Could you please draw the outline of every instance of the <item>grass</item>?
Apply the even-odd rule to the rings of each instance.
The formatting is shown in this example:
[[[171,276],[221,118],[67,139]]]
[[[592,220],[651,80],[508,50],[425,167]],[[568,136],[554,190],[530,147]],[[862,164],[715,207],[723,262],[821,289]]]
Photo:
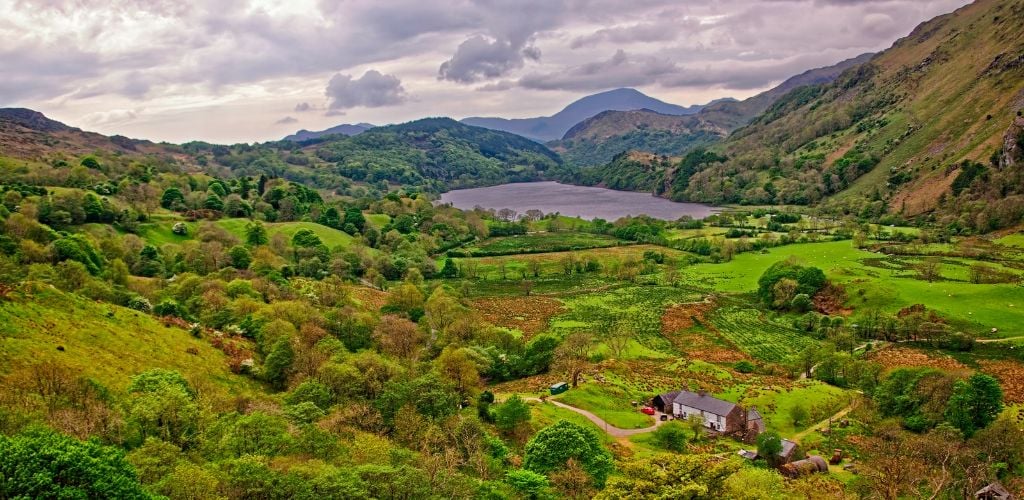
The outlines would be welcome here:
[[[539,431],[541,429],[562,420],[566,420],[586,428],[591,429],[601,442],[607,445],[614,440],[602,429],[585,417],[573,411],[557,407],[556,405],[536,402],[528,402],[531,409],[532,424],[535,430]]]
[[[535,233],[523,235],[489,238],[478,245],[464,250],[469,254],[481,256],[511,255],[516,254],[558,252],[615,246],[629,243],[613,237],[599,234],[583,233]]]
[[[122,389],[128,385],[130,377],[148,368],[164,368],[177,370],[191,380],[204,380],[225,393],[244,396],[254,392],[258,386],[249,379],[230,373],[225,355],[205,341],[193,337],[183,329],[165,326],[152,316],[136,311],[112,305],[97,303],[72,294],[64,294],[45,285],[39,285],[40,289],[29,293],[14,293],[9,301],[0,302],[0,373],[5,375],[41,362],[57,362],[71,367],[109,387]],[[193,349],[196,354],[187,353]]]
[[[791,414],[793,407],[802,406],[813,414],[812,408],[819,404],[823,408],[830,403],[844,402],[849,395],[842,389],[815,381],[805,380],[795,384],[790,388],[774,388],[770,390],[758,390],[757,396],[745,398],[742,403],[746,407],[751,408],[755,406],[764,419],[767,429],[776,431],[783,437],[791,436],[820,420],[812,418],[798,429],[793,425]],[[833,413],[829,412],[822,418],[826,418]]]
[[[998,244],[1006,246],[1010,246],[1020,248],[1024,248],[1024,233],[1019,232],[994,240]]]
[[[938,281],[931,283],[919,279],[907,268],[914,263],[913,259],[890,259],[884,255],[855,248],[850,241],[831,242],[799,244],[774,248],[765,253],[754,252],[739,254],[730,262],[718,264],[704,263],[683,268],[681,274],[687,285],[720,292],[742,293],[756,290],[758,277],[774,262],[793,257],[804,264],[821,268],[831,280],[843,284],[847,290],[848,304],[860,311],[874,309],[889,313],[919,303],[938,311],[960,330],[976,335],[988,335],[992,328],[997,328],[1000,336],[1024,336],[1024,291],[1018,284],[975,284],[959,281]],[[943,273],[948,278],[962,278],[970,259],[951,259],[952,264],[943,264]]]
[[[632,394],[621,387],[594,383],[586,383],[556,397],[552,398],[569,405],[592,412],[610,424],[618,428],[629,429],[643,428],[651,426],[654,422],[651,417],[641,413],[629,403],[643,398],[642,394]]]
[[[328,248],[348,248],[354,240],[352,236],[342,231],[312,222],[293,222],[264,223],[267,229],[268,236],[272,237],[276,234],[284,234],[290,241],[296,232],[302,229],[308,229],[314,232]],[[223,219],[216,222],[216,224],[230,232],[244,241],[245,237],[245,228],[251,221],[247,219],[239,219]]]

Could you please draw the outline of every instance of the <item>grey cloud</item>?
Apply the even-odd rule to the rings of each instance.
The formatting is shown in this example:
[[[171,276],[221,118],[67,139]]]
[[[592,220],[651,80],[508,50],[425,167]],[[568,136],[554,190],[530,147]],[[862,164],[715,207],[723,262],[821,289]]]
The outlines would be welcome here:
[[[596,90],[617,87],[643,86],[654,83],[664,76],[678,72],[680,68],[674,63],[666,59],[657,57],[631,55],[620,49],[607,60],[584,64],[556,72],[527,74],[518,81],[519,85],[526,88],[542,90]]]
[[[310,103],[306,102],[302,102],[295,105],[294,110],[296,112],[306,112],[311,111],[314,107]]]
[[[382,74],[375,70],[369,70],[361,77],[355,80],[351,75],[335,74],[331,79],[325,92],[329,100],[329,109],[334,110],[358,107],[365,107],[370,108],[396,105],[405,101],[406,94],[401,82],[396,76]]]
[[[442,64],[439,69],[438,78],[463,83],[470,83],[485,79],[493,78],[505,75],[511,70],[522,68],[526,59],[537,60],[541,57],[538,48],[531,46],[517,46],[512,41],[504,40],[490,39],[481,35],[476,35],[461,43],[452,58]]]
[[[274,122],[276,124],[288,124],[297,123],[299,120],[293,117],[289,116],[284,116],[286,117],[281,118]]]

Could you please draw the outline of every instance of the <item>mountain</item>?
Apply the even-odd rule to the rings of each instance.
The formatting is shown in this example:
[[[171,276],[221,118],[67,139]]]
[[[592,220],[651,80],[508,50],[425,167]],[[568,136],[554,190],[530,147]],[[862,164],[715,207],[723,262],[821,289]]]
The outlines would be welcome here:
[[[833,211],[876,217],[888,212],[905,219],[923,217],[959,231],[986,231],[1018,223],[1024,214],[1024,94],[1024,1],[982,0],[924,23],[866,63],[848,69],[829,84],[796,87],[774,102],[752,122],[712,148],[716,154],[708,161],[666,172],[666,196],[703,202],[765,204],[820,204]]]
[[[96,150],[124,153],[151,153],[159,150],[160,146],[148,141],[132,139],[121,136],[108,136],[79,129],[49,118],[37,111],[23,108],[0,108],[0,156],[28,160],[41,160],[49,155],[57,153],[86,154]]]
[[[549,143],[550,147],[560,152],[570,165],[585,167],[606,163],[621,152],[634,150],[665,155],[679,155],[695,146],[706,145],[720,140],[733,130],[747,123],[770,106],[773,102],[794,88],[831,82],[847,69],[868,61],[873,54],[864,54],[827,67],[813,69],[790,78],[774,88],[742,101],[723,99],[711,102],[694,114],[685,115],[660,113],[654,110],[606,111],[584,120],[569,129],[560,140]]]
[[[311,131],[302,129],[293,134],[286,136],[281,140],[298,142],[313,139],[317,139],[329,135],[336,135],[353,136],[375,127],[374,125],[367,123],[359,123],[357,124],[342,124],[319,131]]]
[[[584,167],[604,164],[623,151],[640,151],[662,155],[677,155],[696,146],[709,144],[720,140],[728,134],[728,130],[697,115],[667,115],[647,109],[626,111],[606,111],[582,121],[570,129],[561,140],[548,143],[549,147],[561,154],[568,164],[579,167]]]
[[[388,180],[395,183],[420,186],[438,191],[461,187],[491,185],[506,182],[540,180],[546,172],[561,165],[561,158],[545,146],[515,134],[467,125],[448,118],[426,118],[402,124],[377,127],[351,137],[334,136],[331,140],[304,148],[321,160],[335,164],[336,173],[357,181]]]
[[[632,88],[620,88],[584,97],[570,104],[553,116],[519,119],[511,119],[487,117],[471,117],[460,120],[465,124],[510,132],[539,141],[549,141],[559,139],[574,125],[601,112],[611,110],[629,110],[648,109],[659,113],[673,115],[683,115],[697,113],[703,106],[697,105],[686,107],[670,104],[646,95]]]

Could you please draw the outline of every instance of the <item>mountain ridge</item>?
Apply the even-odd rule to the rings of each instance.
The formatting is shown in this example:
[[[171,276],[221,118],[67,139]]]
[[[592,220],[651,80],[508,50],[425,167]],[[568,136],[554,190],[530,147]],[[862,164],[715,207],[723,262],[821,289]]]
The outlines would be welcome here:
[[[609,110],[618,110],[649,109],[665,114],[685,115],[697,113],[705,105],[696,105],[685,107],[668,103],[646,95],[636,89],[628,88],[620,88],[586,96],[574,101],[558,112],[550,116],[514,119],[495,117],[468,117],[459,121],[472,125],[515,133],[538,141],[549,141],[559,139],[575,124],[598,113]]]

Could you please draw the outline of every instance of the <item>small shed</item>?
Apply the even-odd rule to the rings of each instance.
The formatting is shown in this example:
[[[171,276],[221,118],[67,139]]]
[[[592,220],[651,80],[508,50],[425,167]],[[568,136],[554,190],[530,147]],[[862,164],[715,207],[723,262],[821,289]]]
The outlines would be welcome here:
[[[557,395],[568,391],[570,387],[568,383],[564,382],[560,382],[550,386],[550,395]]]
[[[1013,500],[1014,496],[1006,490],[1002,484],[996,481],[975,492],[975,498],[982,500]]]
[[[672,413],[672,403],[681,391],[675,391],[655,396],[652,401],[652,406],[660,412],[665,413]]]

